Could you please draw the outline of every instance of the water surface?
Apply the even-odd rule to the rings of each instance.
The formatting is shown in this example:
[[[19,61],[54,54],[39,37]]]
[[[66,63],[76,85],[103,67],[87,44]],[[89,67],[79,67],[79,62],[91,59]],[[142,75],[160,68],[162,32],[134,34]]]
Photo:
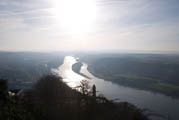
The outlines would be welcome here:
[[[75,57],[70,56],[66,56],[64,59],[64,63],[57,69],[53,69],[53,73],[54,72],[64,78],[64,82],[66,82],[69,86],[73,88],[79,85],[81,80],[85,79],[89,81],[91,85],[95,84],[99,95],[99,93],[101,93],[109,99],[119,99],[122,101],[127,101],[141,108],[147,108],[159,114],[161,114],[165,116],[169,116],[173,119],[171,120],[179,120],[179,99],[173,99],[170,97],[160,94],[155,94],[155,93],[143,90],[140,90],[115,84],[112,83],[102,79],[100,79],[92,75],[87,69],[88,65],[85,63],[83,63],[83,65],[81,68],[80,72],[92,79],[90,79],[86,78],[72,71],[72,65],[76,63],[77,61]]]

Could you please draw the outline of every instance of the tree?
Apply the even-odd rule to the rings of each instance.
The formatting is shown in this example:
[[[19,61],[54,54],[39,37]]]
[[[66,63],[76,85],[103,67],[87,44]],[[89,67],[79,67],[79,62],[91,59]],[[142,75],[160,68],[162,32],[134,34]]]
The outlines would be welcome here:
[[[8,84],[7,80],[3,79],[0,79],[0,101],[6,102],[8,95]]]
[[[96,86],[94,84],[92,88],[93,97],[96,97]]]
[[[89,90],[90,86],[89,85],[89,81],[87,80],[82,80],[80,83],[80,85],[78,87],[80,91],[81,91],[83,95],[88,95],[89,94]]]

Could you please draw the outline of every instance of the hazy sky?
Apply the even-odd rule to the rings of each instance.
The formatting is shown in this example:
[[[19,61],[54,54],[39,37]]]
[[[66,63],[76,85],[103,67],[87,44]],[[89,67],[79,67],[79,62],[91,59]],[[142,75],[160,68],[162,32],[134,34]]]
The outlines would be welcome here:
[[[74,50],[141,50],[164,51],[179,51],[179,0],[93,0],[42,0],[0,0],[0,50],[21,51],[40,51]]]

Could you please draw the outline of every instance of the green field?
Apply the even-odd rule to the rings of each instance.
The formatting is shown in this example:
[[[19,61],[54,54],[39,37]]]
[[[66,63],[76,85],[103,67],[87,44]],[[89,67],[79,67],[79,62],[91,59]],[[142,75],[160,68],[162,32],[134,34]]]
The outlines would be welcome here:
[[[93,74],[98,77],[115,83],[121,85],[127,86],[139,89],[147,90],[155,92],[157,92],[174,97],[179,97],[179,63],[179,56],[177,55],[155,54],[120,54],[116,55],[107,55],[93,56],[93,59],[85,61],[89,64],[89,66],[88,70]]]

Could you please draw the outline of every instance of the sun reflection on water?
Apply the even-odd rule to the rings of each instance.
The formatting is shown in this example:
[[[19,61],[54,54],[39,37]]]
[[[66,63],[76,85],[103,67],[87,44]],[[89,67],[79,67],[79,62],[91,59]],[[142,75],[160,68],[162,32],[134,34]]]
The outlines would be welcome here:
[[[64,82],[68,84],[69,86],[73,88],[78,86],[79,85],[81,80],[85,79],[85,78],[72,71],[72,65],[76,63],[77,61],[75,57],[70,56],[66,56],[64,59],[64,61],[62,65],[57,69],[52,69],[52,72],[62,77]]]

